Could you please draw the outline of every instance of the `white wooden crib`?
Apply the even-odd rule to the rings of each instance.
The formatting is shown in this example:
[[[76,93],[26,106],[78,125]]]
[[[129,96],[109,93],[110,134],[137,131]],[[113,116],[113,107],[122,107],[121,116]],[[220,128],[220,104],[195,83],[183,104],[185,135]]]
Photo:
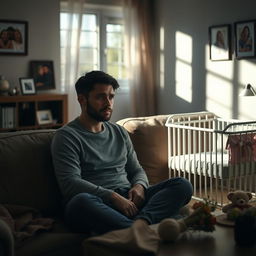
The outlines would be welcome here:
[[[194,188],[194,198],[200,200],[205,198],[216,201],[220,207],[226,202],[226,193],[229,191],[240,189],[252,192],[255,197],[256,189],[256,121],[242,122],[234,119],[228,120],[217,117],[214,113],[208,112],[194,112],[196,113],[175,114],[168,117],[166,124],[168,131],[168,159],[169,173],[170,177],[182,176],[190,180]]]

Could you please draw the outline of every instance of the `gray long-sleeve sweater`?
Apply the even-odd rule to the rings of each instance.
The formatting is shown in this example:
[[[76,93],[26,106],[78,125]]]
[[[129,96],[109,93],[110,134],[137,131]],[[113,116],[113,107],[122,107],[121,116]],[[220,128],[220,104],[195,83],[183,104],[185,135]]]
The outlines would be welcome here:
[[[135,184],[140,184],[147,188],[148,186],[148,179],[143,169],[139,163],[128,134],[124,128],[116,124],[109,122],[103,122],[104,129],[98,133],[93,133],[83,128],[78,118],[56,131],[52,144],[52,154],[56,177],[65,202],[69,201],[72,197],[79,193],[85,192],[99,196],[107,203],[111,194],[116,188],[129,188]]]

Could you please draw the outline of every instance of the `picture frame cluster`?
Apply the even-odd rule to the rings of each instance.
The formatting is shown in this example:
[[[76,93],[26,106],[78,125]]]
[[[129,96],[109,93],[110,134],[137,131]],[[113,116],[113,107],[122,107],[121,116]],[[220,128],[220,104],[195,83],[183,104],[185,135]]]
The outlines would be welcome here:
[[[28,22],[24,21],[0,19],[0,55],[28,55]],[[31,95],[35,94],[39,90],[48,90],[55,89],[55,85],[54,68],[53,61],[49,60],[36,60],[34,61],[30,61],[30,72],[29,77],[23,77],[19,78],[20,88],[22,95]]]
[[[235,55],[236,59],[240,59],[255,58],[256,56],[255,46],[256,46],[255,42],[256,20],[248,20],[246,21],[240,21],[234,23],[234,42],[232,42],[232,28],[231,24],[215,25],[209,27],[209,42],[210,56],[210,60],[215,61],[232,60],[232,46],[235,51]]]
[[[36,94],[37,91],[42,90],[46,90],[55,89],[55,83],[54,70],[53,61],[47,61],[44,60],[40,61],[31,61],[30,64],[30,77],[23,77],[19,78],[21,91],[22,95],[31,95]]]

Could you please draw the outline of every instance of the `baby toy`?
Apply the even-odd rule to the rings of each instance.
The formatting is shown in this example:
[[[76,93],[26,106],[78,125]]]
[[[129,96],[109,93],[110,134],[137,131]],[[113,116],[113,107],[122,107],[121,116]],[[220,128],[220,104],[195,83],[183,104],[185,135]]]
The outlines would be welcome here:
[[[205,202],[196,202],[192,207],[193,213],[187,217],[183,219],[177,220],[170,218],[165,219],[161,221],[158,227],[158,232],[160,239],[164,242],[174,242],[178,239],[179,235],[188,229],[195,230],[210,232],[214,231],[216,222],[216,218],[210,213],[215,210],[216,205],[206,199]]]
[[[252,194],[248,192],[242,191],[236,191],[228,193],[227,197],[231,202],[223,207],[222,210],[223,212],[227,214],[227,219],[230,220],[234,221],[238,216],[240,216],[243,211],[251,207],[252,207],[249,203],[250,199],[252,198]]]

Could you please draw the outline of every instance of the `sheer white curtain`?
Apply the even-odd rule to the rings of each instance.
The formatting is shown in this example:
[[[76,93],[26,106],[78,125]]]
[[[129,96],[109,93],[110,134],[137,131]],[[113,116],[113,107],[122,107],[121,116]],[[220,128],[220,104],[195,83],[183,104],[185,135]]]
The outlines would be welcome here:
[[[82,23],[82,15],[84,10],[84,6],[85,0],[63,0],[60,5],[61,11],[66,13],[65,19],[66,33],[65,37],[61,37],[61,44],[64,45],[64,55],[62,52],[62,62],[65,63],[61,71],[62,81],[64,87],[64,91],[68,94],[68,117],[69,121],[72,120],[80,114],[80,106],[77,100],[75,89],[75,83],[79,76],[78,69],[79,71],[79,59],[80,37],[80,31]]]
[[[150,31],[153,31],[151,23],[152,19],[150,15],[151,8],[150,3],[153,1],[147,0],[122,0],[123,4],[125,25],[125,40],[126,44],[125,59],[128,63],[128,67],[130,86],[132,111],[134,116],[144,116],[156,114],[156,92],[154,80],[153,57],[152,44],[153,36]],[[65,41],[60,43],[64,45],[65,52],[61,54],[62,60],[65,64],[62,68],[62,82],[64,85],[64,90],[68,95],[69,99],[68,116],[70,121],[80,114],[80,107],[77,101],[74,85],[79,75],[79,59],[80,37],[80,33],[82,22],[82,15],[84,11],[84,4],[87,0],[61,0],[61,12],[66,12],[67,14],[65,18],[67,35]]]
[[[150,33],[153,31],[151,21],[152,21],[151,14],[151,5],[152,1],[146,0],[123,0],[124,8],[125,32],[126,36],[125,40],[126,46],[126,55],[125,57],[128,64],[129,77],[130,83],[132,104],[133,106],[133,112],[135,116],[144,116],[156,114],[156,87],[154,81],[153,54],[153,34]]]

